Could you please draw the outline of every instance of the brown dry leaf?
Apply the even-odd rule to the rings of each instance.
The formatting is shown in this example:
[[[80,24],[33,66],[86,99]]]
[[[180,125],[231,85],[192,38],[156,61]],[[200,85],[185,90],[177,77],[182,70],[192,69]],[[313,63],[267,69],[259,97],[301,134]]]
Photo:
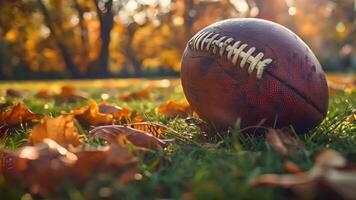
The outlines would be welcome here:
[[[120,121],[120,120],[129,121],[130,118],[132,114],[132,111],[126,108],[124,108],[117,106],[113,104],[105,103],[107,102],[103,102],[99,104],[99,111],[100,113],[111,114],[115,120]]]
[[[61,101],[66,102],[74,102],[78,100],[82,100],[87,99],[87,98],[77,92],[77,89],[72,86],[62,86],[60,94],[57,96]]]
[[[139,122],[135,123],[127,124],[127,126],[128,126],[135,129],[141,130],[147,132],[156,137],[162,137],[169,128],[165,126],[156,123],[148,122]]]
[[[68,179],[74,184],[79,187],[87,182],[92,177],[99,173],[116,172],[118,181],[125,182],[132,180],[137,172],[137,158],[133,155],[129,149],[123,146],[115,145],[100,149],[94,149],[90,150],[82,149],[76,149],[72,153],[49,138],[40,143],[35,146],[26,146],[14,152],[6,151],[2,152],[0,162],[1,172],[7,182],[16,186],[20,185],[29,189],[31,193],[47,196],[49,195],[53,196],[55,192],[60,192],[61,186]],[[125,179],[121,179],[124,175]]]
[[[40,116],[31,112],[28,108],[24,107],[21,103],[17,103],[17,104],[9,109],[3,110],[5,111],[0,111],[0,124],[2,124],[8,126],[13,126],[18,125],[22,123],[31,122],[40,118]]]
[[[98,137],[107,140],[109,143],[114,144],[118,142],[118,136],[121,135],[125,135],[128,141],[129,141],[136,146],[151,149],[157,149],[161,147],[165,147],[166,146],[166,142],[156,137],[145,131],[140,130],[128,127],[129,126],[113,125],[106,125],[108,126],[103,126],[97,127],[90,131],[91,138],[92,137]]]
[[[44,138],[49,138],[55,141],[61,145],[67,147],[70,145],[74,146],[78,146],[81,144],[79,135],[78,130],[75,125],[74,118],[72,115],[61,115],[55,118],[47,117],[42,120],[40,124],[34,126],[31,132],[28,137],[29,144],[34,145],[42,142]]]
[[[253,186],[267,185],[268,186],[280,187],[292,189],[295,193],[305,197],[311,196],[332,197],[336,199],[356,199],[355,193],[356,189],[356,167],[346,162],[346,159],[336,152],[331,150],[327,150],[322,152],[316,157],[314,166],[309,171],[302,173],[281,175],[275,174],[267,174],[258,177],[251,182]]]
[[[13,89],[7,89],[6,92],[6,96],[10,97],[21,98],[23,97],[23,95],[21,91]]]
[[[147,88],[144,89],[139,91],[138,91],[123,95],[122,95],[118,98],[123,101],[137,100],[144,99],[148,98],[150,93],[149,89]]]
[[[266,134],[266,140],[272,147],[272,148],[280,154],[284,156],[289,155],[293,155],[299,151],[302,147],[303,146],[303,142],[294,136],[293,136],[292,132],[289,128],[281,129],[277,129],[269,128]]]
[[[49,90],[43,89],[42,89],[35,95],[37,98],[48,99],[52,98],[52,95],[47,91]]]
[[[72,111],[72,113],[79,121],[95,126],[111,124],[113,120],[113,116],[111,114],[107,114],[99,112],[99,108],[97,104],[94,100],[90,100],[89,102],[89,106],[86,109],[82,108],[77,109]]]
[[[179,103],[172,101],[168,101],[168,102],[161,104],[158,108],[158,112],[162,114],[167,117],[186,117],[188,116],[190,112],[192,112],[191,108],[188,102],[184,101],[183,103]]]

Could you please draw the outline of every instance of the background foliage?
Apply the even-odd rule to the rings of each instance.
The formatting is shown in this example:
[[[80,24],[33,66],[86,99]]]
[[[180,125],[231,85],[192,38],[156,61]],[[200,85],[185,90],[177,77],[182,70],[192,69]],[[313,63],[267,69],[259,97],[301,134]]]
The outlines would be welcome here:
[[[119,0],[0,0],[0,79],[72,78],[145,76],[158,75],[178,75],[180,56],[188,39],[201,28],[218,20],[235,17],[254,17],[268,19],[284,25],[294,31],[309,44],[326,70],[337,70],[348,71],[355,70],[356,66],[354,45],[356,40],[356,0],[267,0]]]

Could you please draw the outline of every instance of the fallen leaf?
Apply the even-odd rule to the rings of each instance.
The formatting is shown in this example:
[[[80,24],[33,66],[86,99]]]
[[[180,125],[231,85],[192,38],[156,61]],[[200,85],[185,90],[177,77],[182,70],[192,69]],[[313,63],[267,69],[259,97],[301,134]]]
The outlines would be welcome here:
[[[99,104],[99,111],[100,113],[111,114],[116,121],[119,121],[123,120],[127,122],[128,122],[132,114],[132,111],[126,108],[124,108],[117,106],[113,104],[105,103],[107,102],[103,102]]]
[[[349,164],[346,159],[336,152],[331,150],[327,150],[322,152],[316,157],[314,166],[309,171],[301,173],[281,175],[275,174],[268,174],[260,176],[253,180],[251,184],[255,186],[265,185],[270,186],[288,188],[292,190],[296,193],[304,197],[318,196],[339,199],[356,199],[355,193],[356,189],[356,166]]]
[[[188,102],[179,103],[172,101],[168,101],[168,102],[161,104],[158,108],[158,113],[160,113],[167,117],[173,118],[174,117],[187,117],[191,111],[191,108]]]
[[[20,98],[24,97],[23,96],[22,92],[14,89],[7,89],[6,92],[6,96],[11,97]]]
[[[148,98],[150,93],[149,89],[148,88],[138,91],[130,93],[123,95],[122,95],[118,98],[123,101],[137,100],[144,99]]]
[[[333,94],[337,92],[340,92],[351,93],[355,91],[356,81],[356,77],[352,75],[350,76],[332,75],[328,75],[327,77],[329,92],[329,94]]]
[[[301,173],[302,171],[302,169],[297,165],[291,161],[287,160],[284,164],[284,168],[289,172],[294,174]]]
[[[127,126],[128,126],[135,129],[141,130],[147,132],[156,137],[162,137],[164,134],[169,128],[165,126],[156,123],[148,122],[139,122],[135,123],[127,124]]]
[[[62,86],[60,94],[58,95],[57,96],[58,99],[64,102],[74,102],[78,100],[82,100],[87,99],[84,95],[80,94],[75,87],[71,86]]]
[[[45,89],[41,89],[35,96],[38,98],[47,99],[49,99],[53,96],[48,92],[49,91]]]
[[[25,107],[20,103],[17,103],[16,105],[8,109],[6,109],[0,112],[0,124],[2,124],[8,126],[14,126],[23,123],[31,122],[40,118],[40,116],[36,114],[35,114]]]
[[[275,151],[284,156],[289,155],[293,155],[299,151],[302,147],[303,146],[303,142],[293,135],[291,130],[289,128],[281,129],[277,129],[269,128],[266,134],[266,140],[272,147]]]
[[[34,126],[28,137],[29,144],[34,145],[42,142],[45,138],[49,138],[55,141],[59,144],[66,147],[70,145],[74,146],[78,146],[81,144],[79,135],[78,130],[75,125],[74,118],[72,115],[61,115],[55,118],[46,117],[42,120],[40,124]]]
[[[166,142],[165,141],[158,138],[145,131],[140,130],[128,127],[129,126],[113,125],[106,125],[108,126],[103,126],[97,127],[90,131],[89,133],[91,137],[98,137],[107,140],[109,143],[114,144],[112,143],[117,143],[119,134],[120,135],[125,135],[128,141],[129,141],[136,146],[141,147],[143,147],[149,149],[157,149],[161,147],[165,147],[166,146]]]
[[[101,113],[97,104],[94,100],[90,100],[89,102],[89,106],[86,109],[82,108],[77,109],[72,111],[71,113],[80,121],[90,125],[97,126],[102,125],[106,125],[111,124],[113,120],[113,116],[110,114]]]
[[[133,179],[138,170],[137,159],[126,146],[114,145],[98,149],[85,149],[81,148],[70,151],[60,145],[51,139],[44,139],[42,143],[37,144],[34,146],[26,146],[21,148],[15,152],[7,151],[2,151],[0,162],[1,172],[6,182],[15,186],[21,186],[29,189],[31,193],[46,196],[54,197],[56,193],[60,194],[62,186],[66,180],[70,180],[77,188],[87,183],[89,179],[100,173],[111,173],[117,176],[117,180],[123,183]]]

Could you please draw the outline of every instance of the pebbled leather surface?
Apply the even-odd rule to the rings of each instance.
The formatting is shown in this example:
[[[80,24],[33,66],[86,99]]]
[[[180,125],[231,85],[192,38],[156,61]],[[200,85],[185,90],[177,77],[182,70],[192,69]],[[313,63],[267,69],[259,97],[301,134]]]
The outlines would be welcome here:
[[[234,125],[237,118],[241,118],[241,127],[257,125],[263,119],[267,119],[263,126],[272,127],[281,127],[291,125],[299,132],[304,132],[311,129],[321,123],[327,112],[328,106],[328,94],[327,85],[324,73],[319,62],[308,46],[294,33],[282,26],[268,21],[256,19],[230,19],[213,24],[200,31],[209,31],[233,38],[247,44],[249,48],[256,47],[256,52],[263,52],[266,58],[272,58],[273,62],[266,69],[261,79],[256,79],[256,70],[251,74],[247,74],[248,64],[243,68],[239,67],[240,58],[237,65],[233,65],[226,57],[226,52],[221,56],[207,51],[193,50],[187,47],[184,52],[181,65],[181,75],[184,92],[190,104],[203,119],[213,124],[218,128],[223,129]]]

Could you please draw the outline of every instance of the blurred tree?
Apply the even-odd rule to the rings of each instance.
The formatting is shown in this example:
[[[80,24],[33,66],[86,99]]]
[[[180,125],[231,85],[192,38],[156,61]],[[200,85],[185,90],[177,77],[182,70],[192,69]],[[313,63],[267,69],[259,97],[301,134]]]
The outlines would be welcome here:
[[[100,35],[101,41],[100,54],[98,58],[98,63],[100,68],[99,72],[101,77],[104,77],[109,75],[109,54],[110,34],[113,27],[113,19],[114,15],[112,10],[113,2],[112,0],[94,0],[94,1],[96,8],[97,15],[100,23]]]
[[[37,0],[40,9],[44,17],[45,22],[50,31],[50,35],[57,45],[57,46],[60,51],[66,66],[66,67],[70,73],[71,78],[76,78],[80,77],[80,74],[78,69],[75,65],[72,58],[71,54],[65,45],[63,41],[59,36],[59,33],[57,33],[58,28],[56,28],[51,18],[50,13],[47,9],[42,0]]]
[[[310,45],[321,61],[334,66],[343,65],[352,67],[356,48],[348,48],[355,46],[356,34],[355,20],[356,16],[356,0],[317,0],[313,1],[305,0],[272,0],[268,1],[256,0],[96,0],[89,1],[83,0],[67,0],[63,1],[49,0],[0,0],[0,67],[0,78],[23,77],[38,77],[47,75],[51,73],[58,77],[102,77],[113,76],[113,72],[125,75],[142,75],[154,69],[165,70],[179,70],[179,59],[189,38],[202,28],[218,20],[235,17],[256,17],[268,19],[282,24],[291,29]],[[342,65],[341,59],[345,60]]]

